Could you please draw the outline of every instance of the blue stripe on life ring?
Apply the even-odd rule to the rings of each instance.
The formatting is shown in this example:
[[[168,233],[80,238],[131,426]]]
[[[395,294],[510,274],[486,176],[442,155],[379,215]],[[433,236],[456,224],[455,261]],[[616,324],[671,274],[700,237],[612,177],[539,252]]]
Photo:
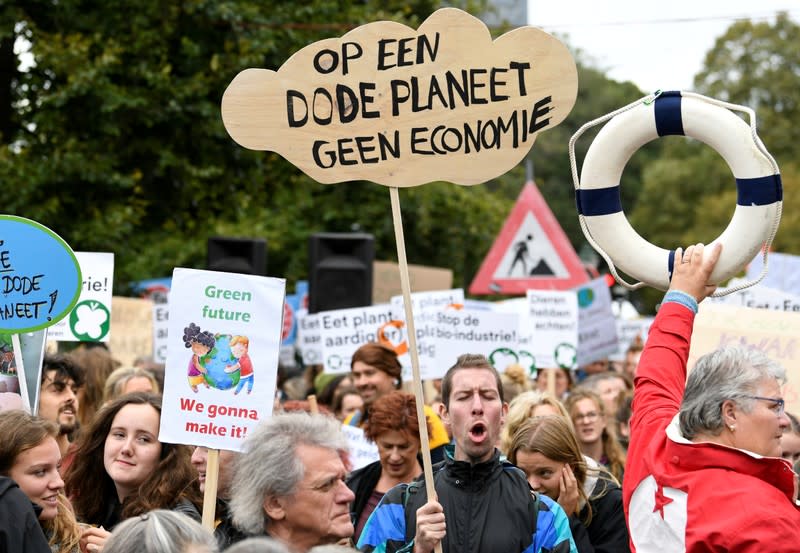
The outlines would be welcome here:
[[[685,135],[682,122],[681,105],[681,96],[680,91],[668,91],[662,93],[656,98],[654,108],[656,129],[658,136],[673,135]]]
[[[586,216],[591,216],[608,215],[622,211],[619,186],[594,189],[578,189],[576,192],[576,203],[579,214]]]
[[[736,179],[737,189],[738,193],[737,200],[737,205],[748,206],[758,206],[769,205],[782,200],[782,186],[780,174],[776,174],[763,177]]]
[[[675,250],[671,250],[670,252],[669,250],[668,261],[668,268],[669,280],[671,281],[672,276],[674,267]]]

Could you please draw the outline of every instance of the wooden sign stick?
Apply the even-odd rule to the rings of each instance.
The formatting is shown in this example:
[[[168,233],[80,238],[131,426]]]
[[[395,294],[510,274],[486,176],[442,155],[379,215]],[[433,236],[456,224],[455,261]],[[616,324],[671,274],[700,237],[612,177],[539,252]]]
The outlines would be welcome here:
[[[310,413],[315,414],[319,414],[319,409],[317,400],[316,395],[312,395],[307,396],[307,400],[309,404]]]
[[[216,505],[218,481],[219,463],[219,450],[209,448],[207,454],[206,476],[202,517],[202,526],[213,533],[215,529],[215,523]]]
[[[426,417],[424,411],[424,396],[419,367],[419,359],[417,347],[410,288],[410,282],[405,248],[398,187],[389,187],[397,249],[402,292],[405,310],[407,337],[412,364],[413,382],[413,390],[416,400],[416,408],[419,427],[424,474],[428,501],[436,500],[436,496],[433,477]],[[436,547],[437,553],[441,553],[441,544]]]

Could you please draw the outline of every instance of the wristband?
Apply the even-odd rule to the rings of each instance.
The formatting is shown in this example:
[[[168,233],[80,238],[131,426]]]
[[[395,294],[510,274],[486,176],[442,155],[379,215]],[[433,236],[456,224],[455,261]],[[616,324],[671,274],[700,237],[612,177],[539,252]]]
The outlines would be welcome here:
[[[696,314],[698,311],[698,304],[695,298],[689,294],[685,292],[677,290],[669,290],[664,297],[662,303],[678,303],[686,307]]]

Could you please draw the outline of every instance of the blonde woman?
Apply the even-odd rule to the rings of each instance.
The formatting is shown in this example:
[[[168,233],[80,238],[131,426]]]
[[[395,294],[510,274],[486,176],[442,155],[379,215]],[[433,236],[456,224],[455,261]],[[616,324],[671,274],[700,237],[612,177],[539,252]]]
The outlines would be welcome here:
[[[159,387],[155,378],[151,372],[145,369],[137,367],[123,367],[115,370],[109,375],[105,383],[103,395],[103,403],[104,405],[124,394],[140,391],[155,394],[159,394]]]
[[[551,415],[559,415],[565,418],[571,424],[570,416],[563,404],[556,398],[547,392],[533,390],[521,393],[510,402],[507,416],[501,435],[499,447],[503,453],[508,453],[512,438],[517,429],[531,417]]]

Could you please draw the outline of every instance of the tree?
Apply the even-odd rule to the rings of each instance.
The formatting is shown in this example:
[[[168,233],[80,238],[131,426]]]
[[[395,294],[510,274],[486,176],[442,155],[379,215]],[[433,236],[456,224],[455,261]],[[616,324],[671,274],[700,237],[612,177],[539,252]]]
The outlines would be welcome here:
[[[433,0],[400,1],[316,0],[306,3],[235,1],[164,2],[153,0],[131,0],[122,4],[80,0],[5,3],[2,22],[14,24],[0,39],[23,34],[37,63],[26,72],[16,72],[4,81],[11,93],[12,116],[4,123],[0,167],[4,211],[38,220],[61,234],[77,250],[116,252],[117,292],[130,280],[169,274],[174,266],[204,267],[206,237],[217,234],[263,236],[269,243],[270,272],[294,280],[305,276],[307,235],[317,231],[349,231],[354,224],[377,235],[378,257],[392,259],[396,252],[386,189],[358,182],[328,186],[313,182],[276,154],[246,151],[229,139],[219,116],[220,97],[233,76],[245,67],[278,68],[294,51],[322,38],[344,34],[351,27],[378,19],[392,19],[416,26],[436,7]],[[433,243],[444,252],[473,250],[486,239],[483,224],[492,226],[503,212],[488,192],[477,187],[468,199],[463,189],[438,186],[408,192],[406,220],[417,224],[408,235],[412,262],[445,263],[448,255],[431,253]],[[476,221],[462,237],[443,230],[471,218]],[[449,210],[433,214],[427,206],[438,205]],[[420,234],[419,229],[442,233],[435,235]]]
[[[741,21],[733,24],[716,42],[705,58],[705,66],[695,79],[697,91],[717,99],[752,107],[757,113],[759,134],[764,143],[782,167],[784,190],[791,190],[798,177],[796,162],[800,153],[800,132],[794,127],[800,112],[800,27],[781,13],[772,24]],[[698,242],[708,243],[720,234],[728,224],[736,204],[736,191],[731,171],[719,155],[706,145],[679,137],[670,137],[657,159],[645,170],[640,200],[629,219],[641,235],[656,244],[668,249]],[[797,202],[790,193],[785,196],[782,223],[773,246],[775,250],[787,253],[800,253],[800,249],[793,238],[800,230],[794,208]],[[651,306],[660,298],[660,293],[649,291],[646,295]]]

